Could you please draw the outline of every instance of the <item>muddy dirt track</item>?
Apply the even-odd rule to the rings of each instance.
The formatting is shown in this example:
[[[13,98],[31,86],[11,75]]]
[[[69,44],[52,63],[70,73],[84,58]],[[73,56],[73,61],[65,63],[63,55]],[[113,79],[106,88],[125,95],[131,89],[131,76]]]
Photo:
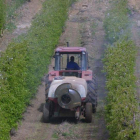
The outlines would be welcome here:
[[[65,46],[67,41],[69,41],[71,46],[82,46],[87,48],[89,55],[90,66],[97,78],[98,84],[98,105],[97,112],[93,116],[93,122],[90,124],[84,122],[84,119],[81,118],[79,123],[75,124],[74,120],[70,119],[54,119],[48,124],[42,123],[41,119],[42,117],[42,108],[45,102],[45,93],[44,80],[40,86],[39,85],[37,96],[31,101],[31,105],[27,109],[23,116],[23,119],[15,135],[11,136],[11,140],[67,140],[106,140],[108,139],[108,135],[105,123],[104,116],[104,106],[106,94],[105,87],[105,77],[102,72],[103,68],[102,60],[104,52],[106,42],[105,41],[105,36],[103,28],[103,22],[104,14],[108,7],[108,0],[80,0],[71,6],[69,13],[69,17],[66,23],[65,31],[61,36],[59,45]]]

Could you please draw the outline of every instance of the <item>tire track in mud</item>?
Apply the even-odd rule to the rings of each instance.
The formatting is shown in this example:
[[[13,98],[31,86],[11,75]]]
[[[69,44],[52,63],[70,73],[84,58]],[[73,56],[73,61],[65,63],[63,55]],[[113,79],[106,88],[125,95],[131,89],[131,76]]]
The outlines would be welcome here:
[[[70,9],[68,19],[66,23],[65,30],[60,39],[59,45],[66,46],[67,40],[70,44],[70,46],[81,46],[86,47],[89,54],[89,58],[90,66],[97,78],[98,84],[98,105],[97,112],[93,116],[93,122],[89,124],[85,122],[83,118],[81,118],[79,123],[77,124],[74,123],[74,120],[70,119],[53,119],[50,124],[45,124],[41,122],[43,104],[45,103],[45,94],[44,79],[42,85],[38,88],[38,92],[35,99],[31,100],[31,106],[29,106],[23,116],[23,119],[16,133],[16,135],[11,137],[11,140],[88,140],[108,140],[108,135],[105,123],[104,117],[104,107],[106,94],[105,87],[105,76],[102,72],[103,68],[102,59],[104,53],[105,47],[105,40],[104,36],[105,36],[103,28],[103,22],[104,14],[108,6],[108,0],[78,0]]]

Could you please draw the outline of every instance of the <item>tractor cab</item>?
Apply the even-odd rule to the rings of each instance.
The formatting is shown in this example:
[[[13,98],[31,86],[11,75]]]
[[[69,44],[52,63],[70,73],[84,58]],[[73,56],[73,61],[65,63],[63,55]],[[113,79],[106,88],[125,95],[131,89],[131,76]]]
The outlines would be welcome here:
[[[89,68],[88,61],[88,54],[86,50],[86,48],[80,47],[58,47],[57,49],[56,47],[54,58],[55,58],[55,62],[54,71],[50,71],[49,74],[49,81],[51,81],[57,76],[73,76],[85,79],[86,80],[91,80],[92,78],[92,71],[87,68]],[[74,58],[74,64],[75,62],[77,66],[78,65],[79,68],[78,69],[68,68],[68,64],[71,60],[72,55]]]

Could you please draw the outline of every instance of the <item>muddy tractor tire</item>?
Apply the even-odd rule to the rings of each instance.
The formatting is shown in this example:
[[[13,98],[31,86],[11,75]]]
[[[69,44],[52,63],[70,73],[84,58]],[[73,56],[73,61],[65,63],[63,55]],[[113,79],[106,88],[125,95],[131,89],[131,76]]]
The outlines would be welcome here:
[[[87,123],[91,123],[92,121],[92,104],[90,103],[86,103],[85,110],[85,118]]]
[[[50,115],[50,103],[48,102],[46,102],[43,108],[43,122],[45,123],[49,123],[50,121],[51,116]]]
[[[89,92],[87,98],[88,96],[88,103],[89,101],[92,105],[92,112],[95,113],[96,112],[97,102],[97,96],[94,96],[96,95],[92,93],[94,92]]]

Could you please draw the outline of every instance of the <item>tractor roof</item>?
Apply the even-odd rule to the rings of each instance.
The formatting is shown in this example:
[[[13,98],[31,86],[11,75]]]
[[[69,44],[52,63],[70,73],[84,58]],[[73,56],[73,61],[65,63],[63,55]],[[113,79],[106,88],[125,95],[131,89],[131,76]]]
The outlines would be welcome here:
[[[57,47],[55,51],[56,52],[84,52],[82,51],[86,52],[86,48],[82,47]]]

